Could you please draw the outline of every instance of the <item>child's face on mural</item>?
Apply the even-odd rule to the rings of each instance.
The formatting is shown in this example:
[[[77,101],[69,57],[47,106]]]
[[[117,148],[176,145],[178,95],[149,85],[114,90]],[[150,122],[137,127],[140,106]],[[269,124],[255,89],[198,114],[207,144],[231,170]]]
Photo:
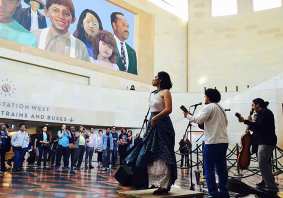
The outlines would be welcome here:
[[[99,54],[101,54],[104,58],[108,58],[112,55],[113,49],[113,47],[100,40],[99,43]]]
[[[99,25],[98,21],[95,16],[90,13],[87,13],[85,19],[83,21],[83,25],[82,25],[86,33],[90,36],[94,36],[98,33],[99,29]]]
[[[73,18],[69,9],[69,8],[63,5],[56,4],[52,4],[47,11],[45,8],[45,13],[47,17],[49,17],[53,27],[58,33],[63,34],[67,33],[70,26],[71,23],[72,25],[75,21],[75,18]]]
[[[37,1],[30,1],[31,9],[35,12],[39,9],[40,5]]]
[[[19,0],[0,0],[0,23],[8,23],[12,21],[13,19],[12,20],[12,15],[14,14],[16,7],[20,5],[21,1]]]

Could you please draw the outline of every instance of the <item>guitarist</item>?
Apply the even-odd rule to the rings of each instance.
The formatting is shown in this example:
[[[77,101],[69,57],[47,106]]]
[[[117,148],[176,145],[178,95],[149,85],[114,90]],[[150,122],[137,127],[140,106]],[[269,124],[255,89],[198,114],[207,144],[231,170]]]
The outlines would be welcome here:
[[[277,142],[277,137],[275,133],[275,125],[274,116],[271,110],[270,111],[267,107],[269,103],[260,98],[255,98],[252,103],[252,107],[257,113],[257,117],[256,122],[252,122],[250,115],[246,121],[243,117],[238,118],[239,122],[243,122],[247,125],[253,127],[257,135],[258,147],[258,154],[257,152],[259,166],[262,176],[264,182],[257,185],[259,187],[261,187],[270,194],[276,195],[278,191],[272,171],[269,162],[269,160],[276,146]]]
[[[205,174],[210,197],[230,198],[228,191],[225,187],[228,177],[227,165],[226,160],[226,154],[228,147],[229,142],[227,132],[227,126],[228,122],[226,114],[224,110],[218,103],[221,99],[221,95],[217,89],[207,89],[205,92],[205,101],[206,107],[202,112],[200,116],[192,116],[189,111],[184,112],[184,116],[191,122],[195,123],[200,124],[204,123],[204,127],[205,145],[203,153],[204,161]],[[216,184],[215,177],[215,165],[219,180],[219,184],[220,194]]]

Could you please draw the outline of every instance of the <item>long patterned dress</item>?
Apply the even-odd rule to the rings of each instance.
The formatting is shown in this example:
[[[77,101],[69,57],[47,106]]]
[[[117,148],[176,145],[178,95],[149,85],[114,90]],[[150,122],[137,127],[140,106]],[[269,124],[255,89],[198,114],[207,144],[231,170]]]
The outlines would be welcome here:
[[[174,150],[175,138],[175,134],[173,126],[170,117],[168,116],[158,119],[155,126],[151,126],[151,119],[160,112],[165,109],[165,103],[163,98],[157,93],[152,95],[150,101],[150,109],[151,115],[148,124],[146,136],[143,139],[130,153],[125,160],[129,162],[134,163],[136,167],[147,167],[149,183],[149,187],[153,186],[157,187],[164,188],[170,187],[174,183],[177,178],[177,170],[176,159]]]

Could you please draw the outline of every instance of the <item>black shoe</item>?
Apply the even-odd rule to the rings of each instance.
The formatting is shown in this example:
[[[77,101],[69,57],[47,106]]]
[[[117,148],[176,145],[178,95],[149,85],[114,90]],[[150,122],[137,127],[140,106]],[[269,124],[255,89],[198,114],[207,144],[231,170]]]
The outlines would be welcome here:
[[[167,189],[163,189],[161,190],[157,190],[153,192],[153,195],[157,195],[168,194],[168,190]]]
[[[21,169],[19,168],[17,168],[16,171],[21,171]]]
[[[93,169],[94,168],[91,164],[89,167],[89,169]]]
[[[6,163],[10,166],[12,166],[11,161],[9,161]]]
[[[265,188],[265,183],[263,179],[261,182],[256,184],[256,187],[259,188]]]

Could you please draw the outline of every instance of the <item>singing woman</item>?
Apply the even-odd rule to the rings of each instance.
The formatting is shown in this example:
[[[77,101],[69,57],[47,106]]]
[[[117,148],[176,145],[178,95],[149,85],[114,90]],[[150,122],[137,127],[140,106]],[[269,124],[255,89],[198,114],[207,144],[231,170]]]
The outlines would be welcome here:
[[[127,157],[125,160],[132,163],[135,162],[135,167],[147,167],[149,186],[150,187],[154,186],[158,188],[153,194],[167,194],[177,178],[177,168],[174,150],[175,138],[175,132],[169,115],[172,110],[172,100],[170,91],[172,85],[170,77],[167,73],[162,71],[153,79],[152,83],[157,89],[156,91],[152,92],[149,103],[151,115],[149,120],[146,134],[142,142],[137,145]]]

